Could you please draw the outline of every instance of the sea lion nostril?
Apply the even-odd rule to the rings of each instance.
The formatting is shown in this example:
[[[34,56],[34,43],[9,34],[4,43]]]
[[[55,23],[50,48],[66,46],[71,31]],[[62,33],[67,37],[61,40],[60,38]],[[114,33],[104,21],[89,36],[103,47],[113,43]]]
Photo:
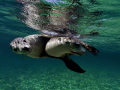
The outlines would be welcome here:
[[[24,47],[23,49],[22,47],[22,50],[29,51],[29,48],[28,47]]]

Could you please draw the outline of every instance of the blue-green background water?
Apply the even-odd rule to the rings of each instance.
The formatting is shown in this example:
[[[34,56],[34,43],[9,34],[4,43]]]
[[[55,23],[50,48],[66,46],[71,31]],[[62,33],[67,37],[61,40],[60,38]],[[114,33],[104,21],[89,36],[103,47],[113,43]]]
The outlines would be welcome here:
[[[62,61],[55,59],[48,58],[46,59],[35,59],[16,54],[11,51],[9,47],[9,43],[15,38],[20,36],[24,36],[32,34],[39,33],[38,32],[28,27],[18,19],[17,19],[13,13],[14,9],[17,8],[14,0],[0,0],[0,54],[0,90],[120,90],[120,36],[120,1],[118,0],[111,0],[107,1],[103,0],[98,0],[99,4],[93,5],[91,9],[97,9],[103,11],[102,15],[94,22],[102,21],[102,23],[100,27],[90,26],[93,28],[97,29],[99,28],[98,32],[101,33],[97,36],[96,36],[83,40],[86,42],[94,46],[100,50],[100,53],[96,56],[92,55],[91,53],[87,52],[87,54],[83,56],[72,56],[72,59],[79,64],[82,68],[86,70],[87,72],[83,74],[73,72],[67,69]],[[85,5],[90,4],[85,0],[81,0]],[[90,28],[85,27],[85,31],[86,31],[92,28]]]

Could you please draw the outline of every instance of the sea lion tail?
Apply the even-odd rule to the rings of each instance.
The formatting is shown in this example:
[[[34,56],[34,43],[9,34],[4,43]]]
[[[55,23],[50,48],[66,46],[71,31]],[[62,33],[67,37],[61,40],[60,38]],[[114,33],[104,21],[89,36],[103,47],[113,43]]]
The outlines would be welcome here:
[[[84,73],[86,71],[84,70],[76,63],[67,55],[67,56],[59,58],[65,63],[65,64],[67,68],[68,68],[73,71],[80,73]]]

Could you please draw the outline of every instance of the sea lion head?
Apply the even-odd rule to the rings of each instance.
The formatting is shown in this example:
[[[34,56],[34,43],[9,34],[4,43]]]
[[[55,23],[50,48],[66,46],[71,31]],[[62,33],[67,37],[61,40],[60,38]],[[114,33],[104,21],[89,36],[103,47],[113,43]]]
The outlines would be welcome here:
[[[17,53],[18,54],[26,54],[30,53],[31,49],[31,47],[30,43],[25,40],[25,38],[19,37],[15,39],[10,43],[10,46],[13,52]]]

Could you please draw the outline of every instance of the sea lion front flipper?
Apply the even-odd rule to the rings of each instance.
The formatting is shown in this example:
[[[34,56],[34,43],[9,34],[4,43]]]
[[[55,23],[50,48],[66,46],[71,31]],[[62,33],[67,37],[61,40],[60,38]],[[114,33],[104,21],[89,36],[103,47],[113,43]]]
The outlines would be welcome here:
[[[79,40],[78,42],[85,48],[90,52],[95,55],[98,55],[96,54],[100,51],[98,50],[94,47],[84,42]]]
[[[84,70],[77,64],[67,55],[67,56],[59,58],[65,63],[65,64],[67,68],[68,68],[73,71],[80,73],[84,73],[86,71]]]

